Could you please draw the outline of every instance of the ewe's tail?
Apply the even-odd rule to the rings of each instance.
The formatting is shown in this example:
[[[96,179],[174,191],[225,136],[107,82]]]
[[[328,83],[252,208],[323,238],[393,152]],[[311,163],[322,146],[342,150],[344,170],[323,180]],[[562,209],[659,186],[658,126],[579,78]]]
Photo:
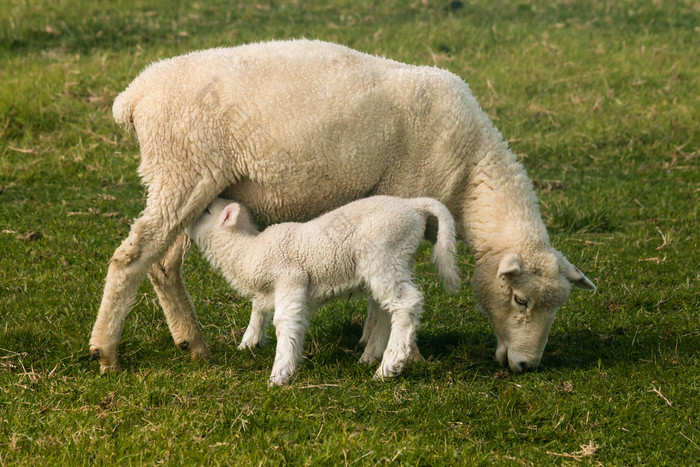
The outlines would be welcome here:
[[[454,219],[447,208],[437,200],[429,198],[414,198],[407,200],[411,206],[426,217],[433,216],[437,218],[438,224],[437,242],[434,246],[432,260],[445,289],[449,293],[454,293],[460,290],[461,284],[461,278],[456,263],[455,255],[456,251],[456,235]]]
[[[136,104],[140,98],[140,94],[136,92],[135,86],[132,84],[115,98],[112,109],[113,117],[116,123],[128,130],[134,130],[133,119],[133,112]]]

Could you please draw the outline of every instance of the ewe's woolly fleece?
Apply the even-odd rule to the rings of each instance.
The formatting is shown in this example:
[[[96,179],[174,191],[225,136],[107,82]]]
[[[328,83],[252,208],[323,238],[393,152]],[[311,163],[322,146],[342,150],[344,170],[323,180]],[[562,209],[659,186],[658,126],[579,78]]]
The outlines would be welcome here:
[[[174,200],[168,223],[185,225],[194,218],[188,209],[174,209],[181,197],[189,197],[189,204],[206,204],[221,192],[248,205],[256,220],[264,224],[293,220],[304,220],[358,198],[374,194],[387,194],[402,197],[426,196],[442,201],[454,215],[461,235],[478,259],[516,246],[524,252],[548,245],[547,233],[541,221],[534,192],[523,170],[459,76],[435,67],[413,66],[361,53],[339,45],[318,41],[296,40],[199,51],[154,63],[141,73],[115,101],[113,111],[116,122],[135,127],[142,154],[140,172],[145,184],[163,200]]]

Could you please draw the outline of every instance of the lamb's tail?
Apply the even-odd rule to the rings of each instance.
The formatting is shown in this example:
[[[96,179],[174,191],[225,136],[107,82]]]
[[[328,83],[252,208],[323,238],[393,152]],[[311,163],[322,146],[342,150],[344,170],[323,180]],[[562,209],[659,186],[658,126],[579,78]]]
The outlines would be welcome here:
[[[447,208],[443,204],[436,200],[431,198],[415,198],[407,200],[411,206],[426,217],[433,216],[437,218],[438,224],[437,242],[434,246],[432,260],[445,289],[449,293],[456,293],[461,288],[461,279],[457,265],[455,256],[456,250],[456,236],[455,223],[453,217]]]

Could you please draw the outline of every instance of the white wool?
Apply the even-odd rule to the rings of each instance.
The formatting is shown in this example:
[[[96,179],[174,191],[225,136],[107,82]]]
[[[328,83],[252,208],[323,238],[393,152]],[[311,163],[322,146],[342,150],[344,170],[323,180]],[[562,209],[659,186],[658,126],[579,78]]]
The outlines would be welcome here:
[[[352,202],[306,223],[285,223],[273,225],[261,232],[256,229],[245,206],[221,198],[214,201],[202,216],[186,229],[210,262],[222,271],[233,287],[253,301],[253,314],[240,348],[253,347],[261,343],[265,335],[265,315],[273,312],[278,338],[277,354],[270,379],[271,384],[283,384],[292,376],[301,357],[304,336],[311,312],[327,300],[355,292],[367,292],[372,303],[366,340],[375,343],[368,346],[361,361],[370,362],[377,357],[384,356],[375,377],[384,378],[398,375],[415,350],[415,338],[424,299],[411,280],[415,252],[423,238],[428,217],[435,216],[439,222],[433,260],[448,291],[456,292],[461,282],[455,260],[455,233],[454,222],[448,210],[436,200],[424,198],[405,199],[383,196],[375,196]],[[391,322],[376,318],[386,312]]]
[[[517,340],[519,350],[499,359],[515,369],[523,365],[509,363],[515,356],[531,367],[537,365],[548,331],[548,320],[530,319],[528,326],[511,326],[521,311],[513,303],[513,286],[500,287],[502,279],[496,275],[501,257],[516,254],[523,260],[523,277],[534,280],[528,303],[549,303],[532,311],[552,318],[561,301],[539,300],[540,281],[566,295],[571,284],[591,289],[592,283],[550,246],[530,181],[501,136],[475,100],[466,83],[456,75],[435,67],[411,66],[321,41],[296,40],[257,43],[238,47],[204,50],[157,62],[145,69],[114,101],[114,121],[134,129],[142,151],[139,172],[148,190],[146,208],[110,261],[103,298],[89,345],[104,371],[117,369],[117,348],[126,316],[147,271],[154,283],[176,344],[200,357],[209,355],[180,272],[180,260],[187,248],[179,235],[219,194],[243,202],[260,225],[307,220],[359,198],[375,195],[436,198],[453,214],[459,235],[477,258],[475,295],[491,318],[503,357],[510,342]],[[558,268],[542,268],[541,264],[556,264]]]

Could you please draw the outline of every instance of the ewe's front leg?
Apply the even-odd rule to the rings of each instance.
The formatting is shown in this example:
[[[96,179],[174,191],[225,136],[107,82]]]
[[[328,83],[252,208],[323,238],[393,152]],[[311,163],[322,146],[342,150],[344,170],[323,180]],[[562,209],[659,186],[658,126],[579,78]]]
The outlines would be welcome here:
[[[178,237],[170,248],[160,260],[153,264],[149,272],[149,276],[164,312],[171,333],[175,343],[182,351],[189,351],[193,360],[203,360],[211,358],[210,352],[203,338],[198,320],[190,297],[187,291],[182,275],[182,265],[190,243],[189,237],[183,232]]]
[[[250,321],[238,349],[243,350],[247,348],[251,349],[265,344],[267,340],[267,333],[266,333],[268,321],[268,311],[259,305],[257,301],[253,301]]]
[[[277,341],[276,354],[269,382],[270,385],[281,385],[287,383],[294,374],[302,357],[305,333],[309,324],[309,309],[306,300],[306,287],[289,290],[276,291],[275,310],[273,322],[276,329]]]
[[[385,305],[391,313],[391,331],[388,343],[381,363],[374,377],[379,380],[394,377],[401,373],[410,357],[416,341],[416,336],[419,326],[423,303],[423,295],[411,284],[401,284],[396,290],[393,299],[389,299]]]

